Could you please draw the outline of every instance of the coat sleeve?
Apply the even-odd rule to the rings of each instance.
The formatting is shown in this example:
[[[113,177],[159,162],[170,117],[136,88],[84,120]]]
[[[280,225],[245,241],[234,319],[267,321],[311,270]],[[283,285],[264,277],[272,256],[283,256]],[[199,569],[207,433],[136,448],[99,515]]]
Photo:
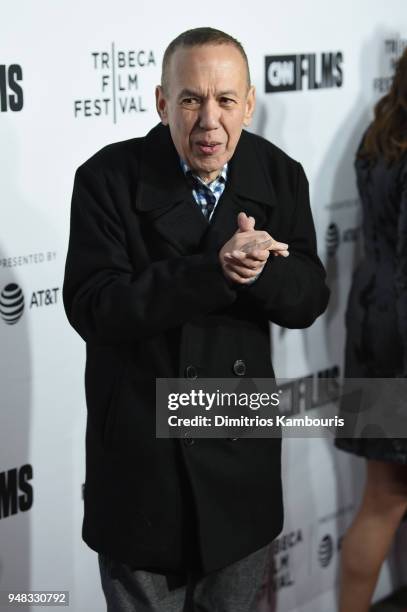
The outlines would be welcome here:
[[[298,163],[296,187],[296,203],[290,228],[287,235],[278,239],[289,243],[289,250],[290,254],[287,258],[270,256],[261,274],[253,285],[246,287],[247,294],[256,301],[257,305],[270,321],[287,328],[304,328],[310,326],[319,315],[323,313],[326,308],[329,297],[329,290],[325,283],[325,271],[317,253],[316,235],[310,205],[308,183],[302,166]]]
[[[75,176],[71,210],[70,238],[66,263],[63,295],[65,310],[70,323],[85,341],[122,343],[144,338],[183,324],[191,318],[231,304],[236,298],[236,292],[224,278],[217,254],[199,254],[188,256],[179,256],[151,263],[136,275],[126,248],[126,228],[108,190],[102,173],[84,165],[79,168]]]
[[[396,304],[398,327],[403,349],[403,369],[400,375],[406,377],[407,375],[407,164],[403,170],[401,177],[401,182],[400,186],[401,192],[397,237],[396,252],[397,255],[395,277]]]

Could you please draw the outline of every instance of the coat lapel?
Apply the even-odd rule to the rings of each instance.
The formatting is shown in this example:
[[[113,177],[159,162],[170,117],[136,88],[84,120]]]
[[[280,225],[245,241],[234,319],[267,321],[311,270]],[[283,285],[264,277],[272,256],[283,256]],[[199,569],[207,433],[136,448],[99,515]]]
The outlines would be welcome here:
[[[147,222],[151,224],[155,230],[181,254],[197,252],[209,224],[194,201],[193,196],[181,168],[178,155],[171,139],[169,129],[160,124],[151,130],[145,138],[136,197],[136,209],[143,214]]]
[[[219,250],[231,237],[237,229],[237,214],[242,211],[256,219],[255,229],[262,229],[267,225],[276,203],[276,196],[271,183],[249,135],[243,131],[233,157],[229,163],[229,170],[226,188],[215,210],[210,223],[204,217],[194,199],[181,168],[178,155],[172,141],[169,129],[160,124],[151,130],[145,139],[136,197],[136,208],[161,236],[164,240],[168,242],[181,254],[192,254],[197,252]]]

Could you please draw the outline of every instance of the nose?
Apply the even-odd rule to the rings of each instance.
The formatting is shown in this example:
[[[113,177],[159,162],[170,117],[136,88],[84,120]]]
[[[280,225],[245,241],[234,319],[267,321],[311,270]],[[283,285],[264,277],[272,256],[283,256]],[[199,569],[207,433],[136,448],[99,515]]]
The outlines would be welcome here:
[[[199,128],[206,130],[213,130],[219,128],[220,114],[220,109],[216,101],[217,100],[206,100],[201,106],[200,110],[199,123]]]

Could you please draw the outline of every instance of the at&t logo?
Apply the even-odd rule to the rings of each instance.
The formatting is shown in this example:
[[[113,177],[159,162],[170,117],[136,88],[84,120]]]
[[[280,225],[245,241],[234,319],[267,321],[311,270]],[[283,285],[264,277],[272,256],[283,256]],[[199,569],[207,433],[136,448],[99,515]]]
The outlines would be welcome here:
[[[335,223],[330,223],[327,228],[326,235],[326,249],[329,257],[331,257],[335,255],[339,246],[340,239],[340,235],[338,227]]]
[[[328,566],[332,558],[334,550],[333,540],[330,534],[326,534],[321,540],[318,550],[318,557],[320,565],[324,568]]]
[[[3,289],[0,294],[0,316],[7,325],[13,325],[19,321],[23,314],[25,306],[25,299],[22,289],[15,283],[8,283]],[[54,288],[36,290],[32,292],[31,297],[27,302],[27,306],[28,310],[57,305],[60,288],[55,286]]]
[[[358,240],[360,231],[360,227],[352,227],[341,230],[336,223],[332,222],[328,225],[326,232],[325,239],[326,251],[329,257],[335,256],[341,243],[354,243]]]
[[[21,288],[16,283],[10,283],[5,286],[0,295],[0,315],[4,322],[9,325],[16,324],[23,314],[24,308],[24,296]]]

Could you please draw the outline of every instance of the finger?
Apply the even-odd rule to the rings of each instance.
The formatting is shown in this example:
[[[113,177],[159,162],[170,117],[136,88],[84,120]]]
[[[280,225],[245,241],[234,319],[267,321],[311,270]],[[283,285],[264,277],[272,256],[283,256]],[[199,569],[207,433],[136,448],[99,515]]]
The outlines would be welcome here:
[[[265,262],[268,258],[270,254],[270,250],[266,250],[256,249],[247,253],[246,254],[246,259],[251,260]]]
[[[259,260],[264,261],[268,258],[269,254],[269,249],[256,249],[246,252],[242,251],[238,249],[236,249],[229,254],[230,256],[241,261],[248,259]]]
[[[233,273],[237,274],[243,278],[249,279],[254,277],[261,272],[262,268],[262,267],[259,268],[254,270],[249,268],[230,263],[229,265],[229,263],[225,265],[226,269]]]
[[[232,281],[237,284],[243,285],[249,283],[250,281],[250,279],[246,279],[242,277],[235,273],[229,272],[227,272],[227,277]]]
[[[225,262],[229,264],[234,265],[240,266],[248,269],[257,270],[263,267],[268,257],[268,250],[266,258],[259,259],[246,257],[243,259],[235,257],[231,254],[225,254]]]
[[[254,235],[255,240],[250,240],[239,247],[241,251],[248,253],[254,250],[261,250],[270,249],[273,243],[273,239],[270,236],[264,240],[259,238],[258,236]]]
[[[229,259],[233,259],[237,261],[244,262],[259,262],[264,263],[268,258],[270,254],[270,250],[264,250],[256,249],[256,250],[245,253],[237,250],[227,254]]]
[[[283,250],[285,251],[274,251],[272,252],[274,256],[280,256],[285,257],[285,258],[289,256],[289,254],[290,254],[288,250]]]
[[[288,249],[288,244],[273,239],[267,232],[259,231],[252,234],[254,239],[249,240],[242,245],[239,249],[245,252],[250,252],[257,249],[262,249],[275,250]]]
[[[248,231],[252,231],[254,229],[255,221],[253,217],[251,217],[247,216],[245,212],[240,212],[237,219],[238,223],[238,230],[242,232]]]
[[[273,242],[269,250],[276,251],[287,251],[289,246],[288,244],[280,242],[278,242],[275,240],[273,240]]]
[[[231,256],[239,260],[244,260],[247,254],[237,249],[236,249],[231,252]]]

